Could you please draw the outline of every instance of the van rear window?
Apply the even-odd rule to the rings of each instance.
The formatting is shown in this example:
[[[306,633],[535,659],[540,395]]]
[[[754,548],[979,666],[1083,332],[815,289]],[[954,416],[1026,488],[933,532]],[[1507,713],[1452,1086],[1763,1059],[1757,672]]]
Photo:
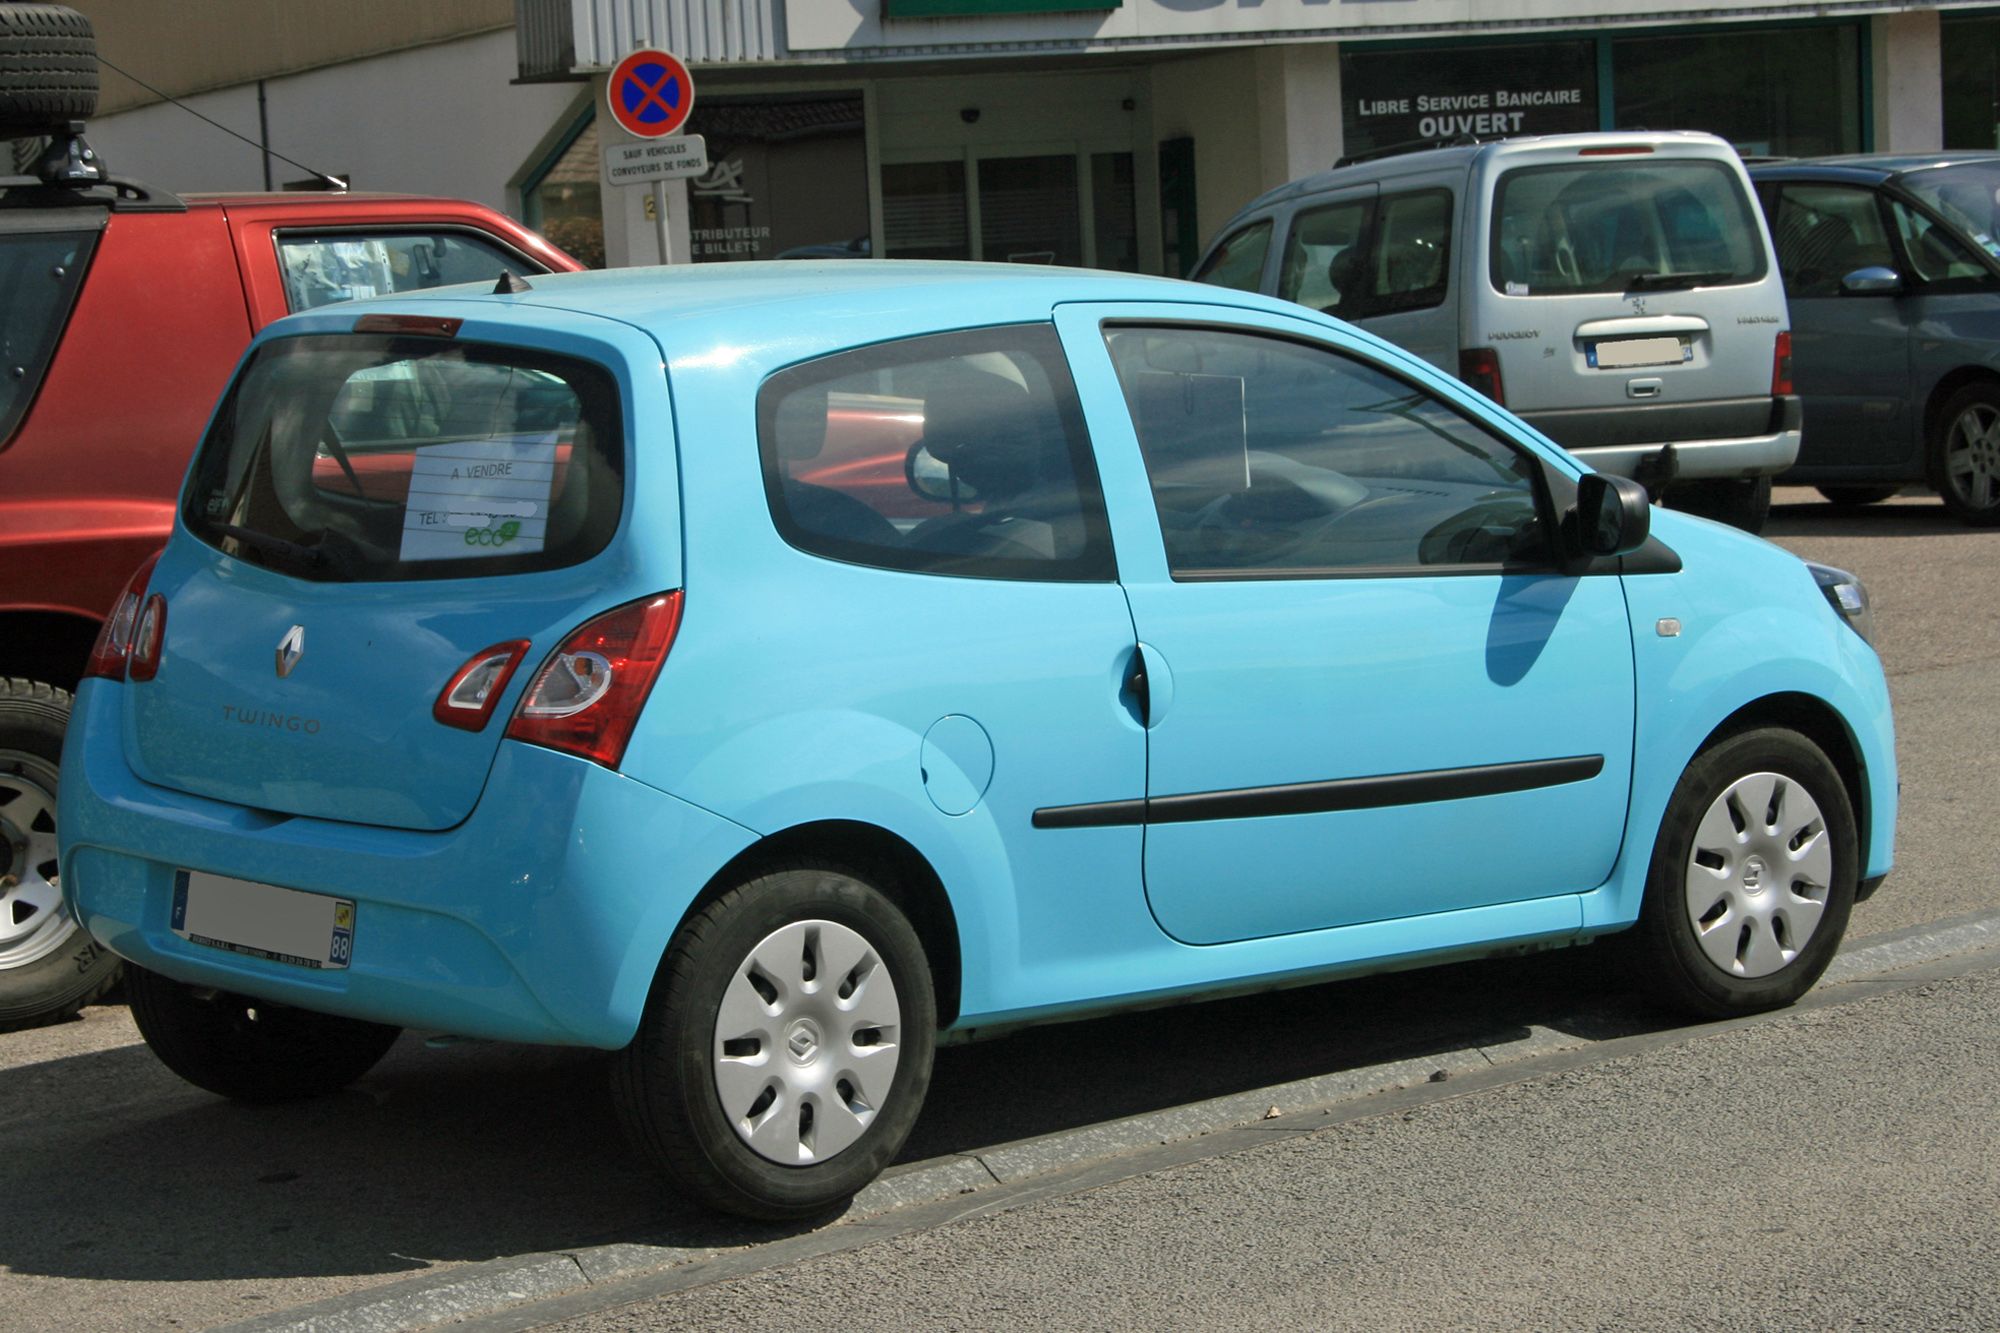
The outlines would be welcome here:
[[[1490,274],[1493,289],[1511,296],[1683,289],[1757,282],[1767,273],[1765,251],[1752,207],[1735,172],[1721,161],[1686,160],[1608,161],[1519,168],[1502,176],[1496,189]]]
[[[96,231],[0,235],[0,445],[7,440],[34,399],[72,305],[97,238]]]
[[[198,455],[182,516],[194,534],[232,556],[315,582],[438,579],[521,573],[576,564],[603,549],[615,532],[623,502],[624,445],[617,387],[610,373],[591,363],[525,349],[415,337],[331,334],[274,340],[256,351],[229,392]]]

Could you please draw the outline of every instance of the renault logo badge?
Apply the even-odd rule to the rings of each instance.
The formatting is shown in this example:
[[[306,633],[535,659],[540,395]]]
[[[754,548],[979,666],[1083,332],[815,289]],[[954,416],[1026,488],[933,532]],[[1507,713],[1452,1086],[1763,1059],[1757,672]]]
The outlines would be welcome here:
[[[304,649],[304,630],[302,625],[294,624],[287,632],[276,649],[275,658],[275,673],[281,678],[288,677],[302,656]]]

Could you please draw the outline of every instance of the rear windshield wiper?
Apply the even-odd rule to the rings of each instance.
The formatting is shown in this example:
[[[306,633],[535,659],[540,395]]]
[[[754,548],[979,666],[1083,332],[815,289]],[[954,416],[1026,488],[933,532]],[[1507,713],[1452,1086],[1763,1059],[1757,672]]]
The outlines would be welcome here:
[[[219,522],[211,525],[218,532],[268,554],[275,555],[309,571],[330,570],[348,582],[353,580],[352,570],[327,548],[306,546],[240,526]]]
[[[1629,276],[1626,284],[1627,290],[1658,290],[1685,289],[1713,284],[1735,276],[1730,270],[1716,271],[1648,272],[1635,273]]]

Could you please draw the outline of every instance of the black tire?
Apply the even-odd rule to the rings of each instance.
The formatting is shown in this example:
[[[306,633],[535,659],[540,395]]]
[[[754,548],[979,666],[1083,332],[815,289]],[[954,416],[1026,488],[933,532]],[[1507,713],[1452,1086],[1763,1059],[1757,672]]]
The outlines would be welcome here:
[[[1854,508],[1875,504],[1891,498],[1900,492],[1901,485],[1855,485],[1821,485],[1816,488],[1827,501],[1839,507]]]
[[[53,801],[71,700],[69,693],[37,681],[0,677],[0,915],[0,1032],[65,1020],[109,991],[119,978],[120,961],[74,925],[66,908],[54,901],[55,885]]]
[[[282,1103],[334,1093],[362,1076],[384,1056],[400,1034],[400,1028],[264,1002],[243,995],[196,988],[135,966],[128,969],[126,987],[135,1024],[153,1052],[169,1069],[195,1086],[232,1100],[257,1104]]]
[[[1699,754],[1684,772],[1670,801],[1655,847],[1639,923],[1630,943],[1648,988],[1671,1008],[1716,1020],[1790,1005],[1810,988],[1837,953],[1853,903],[1859,871],[1859,845],[1851,802],[1837,771],[1819,748],[1800,734],[1780,728],[1763,728],[1730,735]],[[1720,965],[1698,938],[1694,915],[1707,905],[1690,905],[1689,880],[1695,876],[1697,831],[1705,817],[1739,781],[1749,782],[1771,773],[1802,789],[1817,807],[1827,860],[1826,884],[1818,886],[1819,916],[1804,940],[1793,940],[1789,961],[1761,975],[1738,975]],[[1782,865],[1773,872],[1755,850],[1758,830],[1751,827],[1744,858],[1719,867],[1704,860],[1718,899],[1731,894],[1729,911],[1718,915],[1709,948],[1731,949],[1740,960],[1747,951],[1779,947],[1765,958],[1784,957],[1784,932],[1771,932],[1749,912],[1730,918],[1748,898],[1762,893],[1766,904],[1785,894]],[[1779,823],[1800,817],[1795,809],[1786,811]]]
[[[1967,526],[1988,527],[2000,524],[2000,385],[1980,382],[1965,386],[1948,399],[1935,418],[1935,425],[1927,444],[1927,466],[1931,483],[1949,512]]]
[[[1738,528],[1754,535],[1762,531],[1771,507],[1772,481],[1768,476],[1751,479],[1707,479],[1678,483],[1668,489],[1663,502],[1667,508],[1689,513]]]
[[[902,912],[883,893],[855,874],[833,865],[804,860],[766,869],[718,897],[684,924],[667,951],[635,1039],[614,1061],[612,1087],[620,1116],[637,1149],[695,1199],[722,1212],[770,1222],[812,1217],[842,1205],[893,1161],[914,1124],[928,1087],[934,1054],[936,1015],[931,976],[920,941]],[[888,996],[898,1015],[895,1068],[858,1138],[821,1161],[782,1164],[753,1150],[725,1110],[716,1072],[723,1051],[717,1023],[731,986],[746,986],[759,945],[802,923],[830,923],[858,934],[894,984]],[[790,1114],[793,1138],[802,1140],[807,1122],[801,1112],[810,1094],[790,1095],[744,1108],[746,1126],[764,1106],[771,1121]],[[809,1048],[811,1064],[849,1058],[863,1045],[860,1035],[845,1053],[834,1040]],[[770,1051],[774,1081],[791,1075],[783,1049]]]
[[[95,39],[88,17],[63,4],[0,3],[0,138],[20,138],[49,134],[95,114],[99,95],[99,69]]]

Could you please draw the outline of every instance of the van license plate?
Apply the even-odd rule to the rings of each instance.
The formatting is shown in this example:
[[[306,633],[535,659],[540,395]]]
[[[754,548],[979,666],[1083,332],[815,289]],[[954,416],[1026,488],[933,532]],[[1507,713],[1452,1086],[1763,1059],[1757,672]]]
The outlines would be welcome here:
[[[1588,363],[1595,368],[1624,368],[1679,363],[1692,357],[1692,347],[1678,337],[1660,337],[1599,342],[1588,349]]]
[[[170,927],[177,936],[201,945],[312,969],[343,969],[350,966],[356,911],[353,901],[185,869],[177,869]]]

